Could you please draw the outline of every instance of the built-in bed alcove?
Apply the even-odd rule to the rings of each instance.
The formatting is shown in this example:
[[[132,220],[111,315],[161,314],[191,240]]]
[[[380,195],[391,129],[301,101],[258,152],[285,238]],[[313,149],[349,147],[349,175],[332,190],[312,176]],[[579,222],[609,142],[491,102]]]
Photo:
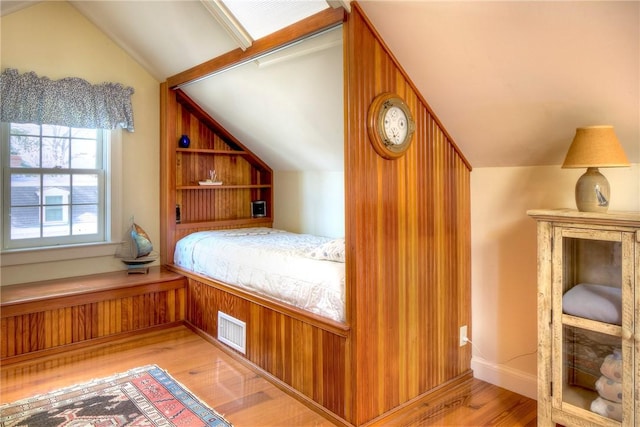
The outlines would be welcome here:
[[[200,334],[214,342],[218,332],[218,310],[247,323],[246,354],[227,350],[262,370],[271,380],[339,423],[350,425],[380,424],[394,412],[405,410],[434,392],[470,379],[470,346],[459,347],[459,327],[470,324],[470,165],[355,2],[348,14],[342,9],[329,9],[259,41],[245,51],[236,50],[170,78],[161,87],[162,140],[161,159],[161,262],[188,277],[186,321]],[[227,283],[217,282],[173,265],[173,252],[178,239],[200,230],[272,226],[278,207],[274,205],[274,174],[269,165],[215,117],[210,116],[195,98],[186,94],[185,85],[288,42],[314,34],[341,24],[343,39],[344,192],[345,284],[345,322],[335,321],[241,289]],[[404,156],[394,160],[383,159],[374,149],[367,134],[367,113],[372,100],[382,92],[394,92],[405,100],[417,123],[411,146]],[[209,170],[214,157],[217,172],[231,188],[201,189],[195,181]],[[267,200],[267,210],[264,217],[251,217],[250,201]],[[192,134],[190,148],[180,149],[176,142],[181,134]],[[180,221],[176,222],[176,205],[181,207]]]

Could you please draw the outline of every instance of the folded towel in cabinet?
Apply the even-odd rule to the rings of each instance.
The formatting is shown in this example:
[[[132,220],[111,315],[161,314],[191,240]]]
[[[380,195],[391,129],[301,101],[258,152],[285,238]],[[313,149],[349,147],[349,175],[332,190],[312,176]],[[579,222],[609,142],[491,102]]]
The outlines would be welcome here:
[[[581,283],[568,290],[563,296],[563,312],[575,316],[612,324],[621,325],[621,289],[614,287],[595,284]]]

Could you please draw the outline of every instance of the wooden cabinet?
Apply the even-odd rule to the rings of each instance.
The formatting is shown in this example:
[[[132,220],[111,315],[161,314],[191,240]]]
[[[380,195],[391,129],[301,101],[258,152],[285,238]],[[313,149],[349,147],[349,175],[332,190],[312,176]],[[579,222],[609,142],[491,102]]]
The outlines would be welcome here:
[[[569,210],[534,210],[527,213],[537,220],[538,252],[538,425],[595,426],[636,426],[640,421],[640,392],[638,380],[640,369],[640,213],[586,213]]]
[[[168,88],[163,83],[161,92],[162,98],[163,121],[161,129],[161,219],[162,235],[170,238],[161,241],[161,257],[163,263],[172,263],[174,245],[168,244],[196,230],[248,226],[272,226],[273,201],[272,194],[273,180],[271,168],[260,159],[203,110],[181,90]],[[253,218],[251,206],[254,201],[264,201],[264,215]],[[210,178],[210,171],[215,171],[217,181],[221,181],[221,185],[205,185],[199,184]],[[183,134],[191,140],[188,147],[180,147],[179,140]]]

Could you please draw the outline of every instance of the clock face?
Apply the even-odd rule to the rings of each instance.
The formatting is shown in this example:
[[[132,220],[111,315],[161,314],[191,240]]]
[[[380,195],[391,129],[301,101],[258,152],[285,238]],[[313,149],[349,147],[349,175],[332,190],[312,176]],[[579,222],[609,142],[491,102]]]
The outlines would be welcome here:
[[[374,148],[379,155],[387,159],[396,159],[402,156],[410,146],[412,137],[415,130],[415,126],[410,109],[404,101],[397,95],[392,93],[387,92],[378,95],[370,105],[368,115],[368,131],[370,140]]]
[[[399,145],[403,144],[408,134],[408,124],[405,112],[400,108],[394,105],[387,109],[384,115],[384,132],[389,143],[393,145]]]

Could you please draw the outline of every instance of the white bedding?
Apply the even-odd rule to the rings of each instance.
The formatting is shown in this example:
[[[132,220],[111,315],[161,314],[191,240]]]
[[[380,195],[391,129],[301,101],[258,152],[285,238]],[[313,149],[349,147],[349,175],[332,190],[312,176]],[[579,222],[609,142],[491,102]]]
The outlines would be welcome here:
[[[318,248],[334,241],[329,238],[303,234],[297,234],[269,228],[248,228],[242,229],[207,231],[190,234],[177,242],[173,261],[176,265],[219,281],[265,295],[317,314],[340,322],[344,321],[345,297],[344,287],[345,281],[345,270],[343,262],[315,259]]]

